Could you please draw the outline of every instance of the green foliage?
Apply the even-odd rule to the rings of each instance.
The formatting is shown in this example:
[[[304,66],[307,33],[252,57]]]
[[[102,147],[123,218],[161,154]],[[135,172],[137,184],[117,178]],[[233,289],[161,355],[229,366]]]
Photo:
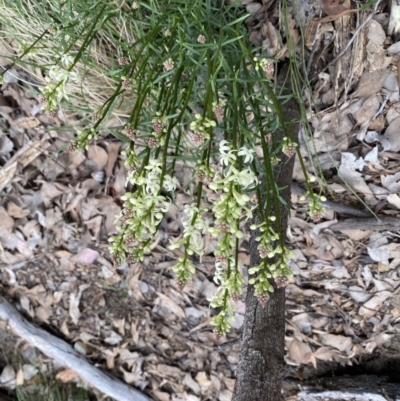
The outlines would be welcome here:
[[[230,329],[228,317],[233,315],[233,304],[241,294],[244,281],[238,255],[244,224],[257,212],[261,220],[260,252],[263,262],[250,270],[250,283],[254,284],[261,304],[265,304],[274,279],[278,289],[287,283],[290,253],[283,241],[280,227],[279,202],[283,201],[273,175],[278,164],[299,153],[287,120],[280,105],[289,98],[281,95],[272,78],[277,60],[265,57],[259,49],[254,49],[248,41],[244,21],[247,17],[242,8],[213,0],[190,2],[183,0],[170,0],[141,2],[119,1],[111,2],[90,0],[57,2],[51,1],[5,1],[6,11],[3,22],[10,30],[16,14],[33,17],[39,30],[30,44],[22,33],[14,37],[21,49],[21,55],[13,62],[28,69],[38,64],[46,75],[47,84],[41,87],[43,107],[50,113],[56,113],[59,106],[74,108],[83,115],[91,114],[91,121],[84,118],[69,151],[85,149],[101,130],[107,130],[129,144],[123,154],[128,172],[127,184],[133,189],[123,197],[124,207],[118,219],[120,232],[111,239],[110,250],[116,266],[125,261],[143,260],[179,185],[174,175],[176,161],[181,160],[194,168],[197,184],[194,202],[184,206],[183,231],[180,241],[171,244],[170,249],[181,248],[182,254],[174,268],[178,284],[182,289],[195,273],[194,258],[204,255],[204,235],[207,231],[217,238],[215,281],[220,286],[210,305],[221,308],[221,313],[212,320],[218,337]],[[324,210],[310,189],[314,216]],[[286,134],[282,142],[271,140],[279,127]],[[205,187],[214,192],[217,199],[212,205],[208,202]],[[261,204],[261,182],[267,183],[262,190],[267,192],[267,204]],[[91,100],[99,93],[108,95],[99,104]],[[116,118],[121,124],[108,129],[109,118]],[[211,211],[215,222],[211,227],[207,215]],[[275,206],[271,208],[270,197]]]

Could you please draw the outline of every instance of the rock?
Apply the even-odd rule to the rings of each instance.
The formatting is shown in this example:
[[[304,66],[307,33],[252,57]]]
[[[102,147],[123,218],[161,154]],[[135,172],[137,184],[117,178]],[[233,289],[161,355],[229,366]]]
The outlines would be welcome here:
[[[261,10],[262,6],[260,3],[253,2],[246,5],[246,11],[251,14],[253,15],[257,13]]]

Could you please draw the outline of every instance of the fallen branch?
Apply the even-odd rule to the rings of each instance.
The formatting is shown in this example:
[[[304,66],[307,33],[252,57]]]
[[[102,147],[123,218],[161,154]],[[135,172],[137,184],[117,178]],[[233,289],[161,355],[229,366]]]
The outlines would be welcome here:
[[[104,394],[118,401],[151,401],[151,399],[142,393],[101,371],[93,366],[81,355],[74,350],[69,344],[53,335],[40,328],[35,326],[22,316],[19,311],[4,298],[0,296],[0,319],[6,321],[13,332],[34,347],[35,347],[48,357],[53,359],[63,366],[71,369],[77,373],[81,379],[89,383]]]
[[[398,230],[400,222],[400,218],[396,217],[383,216],[378,219],[374,218],[369,218],[349,219],[333,224],[329,228],[333,230],[371,230],[375,231]]]

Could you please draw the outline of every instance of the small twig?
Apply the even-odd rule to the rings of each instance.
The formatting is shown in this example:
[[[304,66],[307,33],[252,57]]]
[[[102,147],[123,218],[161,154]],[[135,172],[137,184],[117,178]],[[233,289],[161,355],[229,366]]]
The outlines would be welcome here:
[[[234,346],[235,345],[241,345],[242,341],[242,337],[239,338],[231,341],[230,341],[223,343],[217,346],[218,349],[223,350]]]
[[[387,102],[389,99],[391,94],[387,94],[383,102],[382,102],[381,106],[374,116],[370,121],[372,122],[373,121],[382,113],[385,106],[386,106]]]
[[[318,47],[320,42],[319,39],[316,39],[313,44],[313,47],[307,64],[306,75],[308,77],[311,67],[317,48]]]

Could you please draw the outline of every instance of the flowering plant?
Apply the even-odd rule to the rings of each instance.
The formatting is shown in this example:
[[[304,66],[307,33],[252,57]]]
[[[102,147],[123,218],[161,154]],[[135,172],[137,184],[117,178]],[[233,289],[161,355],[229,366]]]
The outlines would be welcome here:
[[[243,22],[246,17],[237,6],[211,0],[189,3],[185,0],[165,0],[161,8],[154,0],[147,3],[103,2],[100,8],[96,0],[87,0],[84,5],[74,1],[69,8],[63,4],[51,11],[53,21],[49,26],[48,15],[42,32],[31,44],[19,39],[22,55],[18,55],[18,61],[41,54],[46,48],[46,43],[54,36],[59,44],[45,70],[45,83],[41,89],[41,102],[44,110],[55,115],[60,105],[78,99],[77,91],[71,95],[70,86],[78,86],[82,91],[80,115],[90,117],[80,119],[73,142],[68,146],[67,151],[84,150],[103,133],[110,133],[127,143],[122,154],[125,163],[127,192],[121,197],[123,208],[117,219],[118,231],[110,240],[110,252],[116,267],[124,262],[142,261],[151,248],[151,243],[174,199],[178,187],[195,196],[182,207],[182,229],[179,238],[169,242],[169,249],[181,251],[173,268],[179,288],[183,289],[196,272],[196,264],[207,253],[205,235],[216,239],[214,281],[219,287],[210,304],[221,311],[212,320],[217,338],[229,330],[235,302],[241,297],[246,278],[238,255],[250,221],[260,220],[251,227],[257,231],[258,250],[263,262],[249,269],[249,280],[261,305],[265,306],[270,292],[287,284],[290,275],[289,260],[291,255],[282,238],[279,207],[271,208],[262,191],[277,205],[283,201],[273,177],[277,166],[300,152],[279,105],[288,98],[280,95],[274,77],[276,60],[251,47]],[[86,91],[86,77],[94,73],[96,87],[98,76],[109,84],[106,100],[92,108],[90,100],[101,95]],[[192,181],[186,186],[177,179],[175,166],[178,160],[195,166]],[[322,198],[315,195],[307,181],[311,216],[316,219],[323,215]],[[106,65],[100,62],[95,50],[107,35],[112,38]],[[284,131],[283,140],[270,140],[278,129]],[[120,15],[129,15],[124,21],[119,21]],[[3,75],[12,64],[0,74],[0,83]],[[308,176],[303,163],[303,174]]]

